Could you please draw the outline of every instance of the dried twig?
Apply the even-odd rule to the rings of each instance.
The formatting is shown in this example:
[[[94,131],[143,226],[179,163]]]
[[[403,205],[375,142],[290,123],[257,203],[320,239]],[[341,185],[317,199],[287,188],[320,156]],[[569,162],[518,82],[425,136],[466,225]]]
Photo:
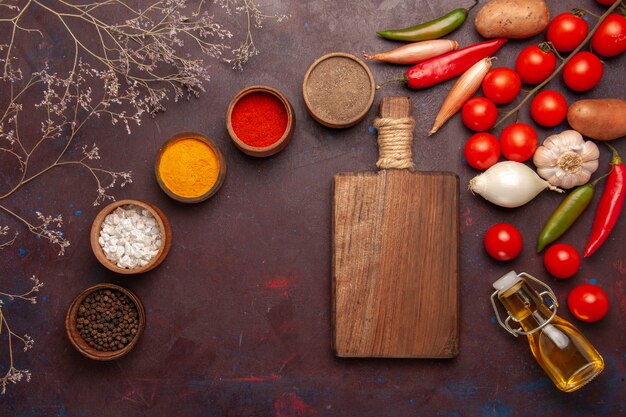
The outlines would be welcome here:
[[[105,0],[87,4],[75,4],[62,0],[44,2],[39,0],[27,0],[23,6],[14,6],[14,16],[0,19],[0,23],[11,24],[11,38],[5,53],[5,63],[12,56],[16,32],[35,32],[42,36],[42,30],[23,27],[22,22],[31,10],[37,9],[48,14],[51,18],[42,20],[60,25],[75,44],[81,56],[90,57],[128,82],[144,88],[148,93],[151,112],[164,110],[163,102],[167,99],[169,91],[173,91],[175,101],[185,96],[189,97],[205,91],[202,82],[211,78],[203,59],[180,55],[176,50],[190,42],[203,57],[223,59],[237,69],[242,69],[247,60],[259,52],[253,40],[252,33],[255,28],[260,28],[268,18],[281,22],[287,15],[267,15],[251,0],[213,0],[230,14],[243,15],[246,20],[246,35],[237,48],[226,44],[234,37],[233,33],[206,11],[200,11],[205,3],[201,1],[196,9],[189,14],[185,13],[187,8],[186,0],[158,0],[143,10],[133,8],[121,0]],[[114,8],[122,8],[129,18],[122,23],[109,22],[109,16]],[[87,24],[89,30],[77,30],[77,23]],[[223,57],[226,51],[232,51],[233,58]],[[7,76],[7,64],[2,75]]]
[[[0,335],[5,331],[7,340],[9,356],[8,361],[7,372],[0,379],[0,394],[4,394],[9,383],[16,383],[24,380],[30,382],[31,374],[28,369],[20,369],[15,367],[14,356],[14,349],[16,344],[22,343],[24,353],[33,347],[34,341],[28,334],[21,336],[14,332],[9,325],[7,318],[3,310],[4,300],[10,301],[21,300],[36,304],[37,300],[34,294],[38,292],[43,285],[34,275],[30,278],[33,282],[31,289],[21,294],[13,294],[0,292]]]
[[[34,74],[19,92],[14,92],[14,85],[21,79],[4,80],[9,86],[10,94],[8,103],[0,119],[0,152],[4,152],[14,158],[19,166],[20,176],[0,198],[0,210],[24,224],[29,231],[58,246],[62,255],[69,242],[60,230],[63,222],[61,215],[47,216],[39,212],[35,212],[36,220],[28,220],[3,202],[26,185],[53,169],[75,165],[86,169],[93,177],[97,185],[96,205],[113,198],[107,191],[118,184],[122,187],[132,181],[130,172],[116,172],[91,165],[100,158],[98,148],[95,144],[91,147],[83,146],[81,159],[70,159],[66,157],[71,145],[88,120],[93,117],[108,117],[113,124],[122,123],[130,134],[130,123],[140,124],[142,115],[147,112],[148,104],[146,96],[142,96],[136,85],[130,85],[125,89],[121,89],[117,77],[111,70],[98,71],[78,59],[73,72],[66,78],[62,78],[46,69]],[[41,87],[42,98],[28,120],[33,120],[36,113],[42,114],[38,140],[30,148],[20,137],[21,114],[25,108],[22,101],[31,94],[35,94],[37,89]],[[32,161],[36,160],[44,143],[50,141],[60,144],[61,151],[42,168],[31,169]],[[97,81],[102,85],[95,91],[103,91],[98,97],[91,85]],[[14,74],[20,74],[8,65],[9,71]]]

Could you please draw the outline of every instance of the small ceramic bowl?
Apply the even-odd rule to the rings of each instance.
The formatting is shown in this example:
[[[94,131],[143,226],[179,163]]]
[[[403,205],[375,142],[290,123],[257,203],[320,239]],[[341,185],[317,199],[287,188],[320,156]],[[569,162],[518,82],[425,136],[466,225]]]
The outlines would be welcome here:
[[[289,143],[293,135],[295,127],[295,118],[293,109],[290,103],[284,95],[277,90],[271,87],[259,85],[255,85],[246,88],[237,93],[228,106],[226,115],[227,129],[230,136],[234,144],[239,150],[248,155],[255,157],[265,157],[273,155],[284,149]],[[233,110],[239,101],[244,97],[253,93],[264,93],[272,95],[280,101],[286,110],[287,118],[287,125],[284,133],[277,141],[266,147],[255,147],[248,144],[241,140],[234,131],[232,124],[232,116]]]
[[[338,52],[325,55],[316,60],[309,68],[305,75],[303,82],[303,97],[307,110],[313,119],[325,126],[332,128],[346,128],[355,125],[365,117],[373,104],[375,96],[375,84],[373,76],[366,64],[355,56],[351,54]]]
[[[117,273],[124,274],[140,274],[151,270],[161,264],[167,255],[170,249],[172,241],[172,233],[170,223],[163,212],[157,207],[149,203],[137,200],[121,200],[112,203],[103,208],[95,218],[92,224],[90,236],[91,247],[94,254],[100,263],[110,270]],[[105,217],[119,207],[126,205],[135,205],[147,210],[151,213],[156,220],[161,231],[162,241],[161,246],[158,252],[150,262],[144,266],[131,269],[127,268],[121,268],[107,258],[99,242],[100,233]]]
[[[144,307],[139,298],[128,289],[112,284],[105,283],[96,285],[86,289],[79,294],[73,301],[70,306],[67,313],[65,322],[67,335],[71,343],[77,351],[88,358],[99,361],[107,361],[119,358],[129,353],[137,344],[145,328],[146,316]],[[82,303],[88,295],[97,290],[108,290],[106,289],[119,291],[129,297],[136,307],[138,316],[138,330],[130,343],[123,348],[115,351],[100,351],[91,347],[83,340],[77,327],[78,311]]]
[[[213,196],[221,187],[224,182],[226,174],[226,161],[221,152],[215,143],[202,134],[195,132],[180,132],[175,135],[165,142],[163,144],[158,151],[155,159],[154,170],[157,182],[162,190],[171,198],[182,203],[198,203],[206,200]],[[161,177],[159,167],[162,155],[167,148],[176,142],[190,138],[198,140],[210,147],[218,159],[219,163],[219,171],[217,179],[211,188],[205,193],[196,197],[186,197],[178,195],[168,188]]]

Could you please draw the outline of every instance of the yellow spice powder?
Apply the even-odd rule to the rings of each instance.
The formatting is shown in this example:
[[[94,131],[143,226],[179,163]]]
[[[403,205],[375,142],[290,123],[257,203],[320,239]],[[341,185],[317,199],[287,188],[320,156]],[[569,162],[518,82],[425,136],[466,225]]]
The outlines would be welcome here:
[[[216,182],[220,169],[219,159],[211,147],[204,142],[195,138],[184,138],[169,145],[163,152],[159,164],[159,174],[164,184],[170,191],[179,196],[189,198],[199,197],[209,191]]]

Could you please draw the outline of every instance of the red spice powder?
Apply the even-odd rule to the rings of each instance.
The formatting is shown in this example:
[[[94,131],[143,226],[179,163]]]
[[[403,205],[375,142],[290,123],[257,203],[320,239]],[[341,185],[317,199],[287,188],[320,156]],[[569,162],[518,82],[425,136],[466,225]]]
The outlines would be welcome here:
[[[255,92],[246,95],[237,102],[233,109],[231,116],[231,123],[234,132],[241,141],[250,146],[260,148],[270,146],[280,139],[286,130],[288,118],[286,108],[278,98],[271,94],[263,92]]]

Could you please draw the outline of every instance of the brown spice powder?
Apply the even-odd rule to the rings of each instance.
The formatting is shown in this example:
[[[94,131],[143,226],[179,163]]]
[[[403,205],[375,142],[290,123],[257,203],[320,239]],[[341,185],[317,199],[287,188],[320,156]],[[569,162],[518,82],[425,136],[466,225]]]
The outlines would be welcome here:
[[[357,62],[346,57],[334,56],[318,63],[311,72],[305,87],[309,102],[311,112],[323,120],[336,124],[342,124],[352,121],[369,108],[372,91],[372,83],[366,70]]]

